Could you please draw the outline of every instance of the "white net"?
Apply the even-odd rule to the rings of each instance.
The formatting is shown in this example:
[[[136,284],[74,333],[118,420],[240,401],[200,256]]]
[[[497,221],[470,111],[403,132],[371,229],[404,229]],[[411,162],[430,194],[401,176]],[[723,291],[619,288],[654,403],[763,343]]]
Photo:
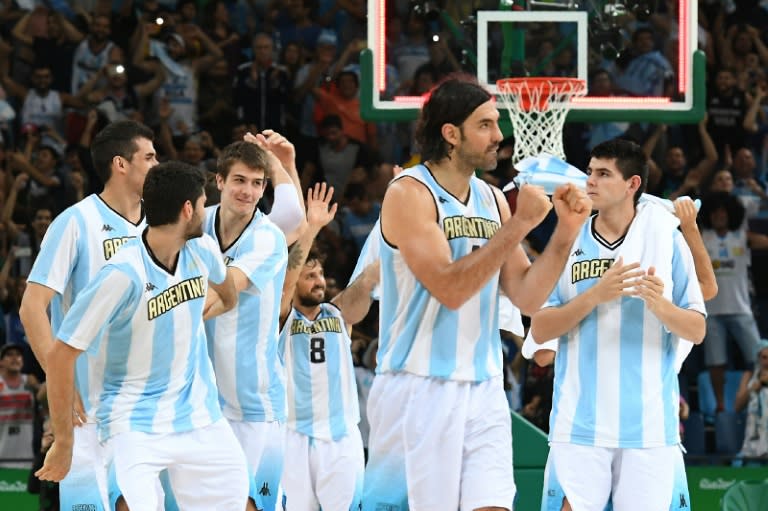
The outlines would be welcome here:
[[[545,152],[565,159],[562,132],[566,116],[571,106],[570,100],[574,97],[586,95],[586,81],[578,79],[535,79],[517,78],[500,80],[497,83],[498,94],[509,113],[515,141],[512,159],[513,165],[525,158]]]

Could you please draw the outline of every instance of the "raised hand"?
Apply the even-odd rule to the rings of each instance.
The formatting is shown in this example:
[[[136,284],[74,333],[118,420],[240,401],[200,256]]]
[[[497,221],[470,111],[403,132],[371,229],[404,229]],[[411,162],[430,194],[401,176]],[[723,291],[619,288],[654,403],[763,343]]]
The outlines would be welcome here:
[[[552,204],[543,187],[527,184],[521,187],[517,199],[517,205],[513,219],[532,229],[541,223],[552,208]]]
[[[603,303],[611,301],[622,296],[631,296],[635,295],[633,289],[637,284],[639,279],[645,275],[644,271],[639,269],[640,263],[623,264],[623,258],[619,257],[603,274],[598,281],[590,290],[593,294],[597,303]]]
[[[558,224],[562,224],[572,230],[577,230],[581,228],[585,221],[592,211],[592,202],[585,192],[573,184],[569,183],[557,188],[552,196],[552,200],[558,219]]]
[[[331,205],[334,188],[329,186],[324,182],[315,184],[313,189],[308,189],[306,206],[307,210],[307,221],[310,226],[318,231],[331,222],[334,218],[338,207],[338,203]]]
[[[657,312],[666,300],[663,296],[664,284],[661,278],[655,275],[655,267],[650,267],[647,273],[641,278],[636,281],[631,295],[633,295],[643,299],[647,308],[652,312]]]
[[[295,146],[282,135],[270,129],[267,129],[255,135],[249,133],[243,138],[247,141],[257,143],[261,147],[275,155],[283,167],[287,170],[295,165]]]
[[[675,214],[680,221],[680,226],[682,231],[685,232],[692,229],[697,229],[696,223],[697,211],[694,202],[689,198],[682,197],[674,201]]]

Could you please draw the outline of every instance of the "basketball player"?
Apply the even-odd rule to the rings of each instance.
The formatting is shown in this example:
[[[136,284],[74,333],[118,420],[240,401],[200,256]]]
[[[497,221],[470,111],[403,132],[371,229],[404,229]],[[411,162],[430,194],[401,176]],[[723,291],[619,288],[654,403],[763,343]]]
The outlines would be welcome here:
[[[475,169],[494,169],[502,136],[498,126],[499,113],[491,95],[470,78],[450,77],[432,91],[422,110],[417,135],[425,163],[408,169],[390,183],[384,199],[381,217],[381,323],[377,370],[368,405],[370,425],[369,462],[366,470],[363,509],[371,511],[384,508],[427,510],[510,510],[516,490],[513,482],[510,417],[502,380],[502,353],[498,325],[497,296],[500,288],[525,314],[537,310],[547,297],[565,263],[571,245],[592,206],[587,196],[571,184],[560,187],[552,198],[560,220],[544,253],[531,265],[518,243],[553,207],[541,187],[523,186],[515,216],[511,216],[502,193],[474,176]]]
[[[157,164],[152,131],[141,124],[131,121],[120,121],[107,126],[92,140],[91,153],[96,172],[104,183],[103,192],[89,196],[61,213],[49,227],[30,274],[20,309],[20,316],[31,346],[42,367],[46,369],[48,352],[54,344],[53,333],[59,329],[62,319],[80,292],[102,266],[129,240],[139,235],[143,220],[141,197],[145,177],[149,169]],[[97,438],[95,412],[102,389],[102,376],[105,352],[95,346],[93,356],[82,356],[77,359],[76,368],[77,402],[83,401],[74,411],[74,419],[78,426],[75,431],[72,469],[59,486],[61,509],[87,508],[102,511],[108,509],[107,479],[102,450]],[[50,303],[50,321],[47,311]]]
[[[286,382],[288,401],[285,456],[291,462],[285,466],[282,482],[286,495],[286,509],[290,511],[318,511],[324,509],[359,511],[362,488],[364,462],[362,438],[358,426],[360,417],[349,333],[351,325],[365,318],[371,303],[370,293],[378,280],[378,264],[370,265],[352,285],[328,302],[324,300],[326,289],[322,263],[317,253],[310,250],[314,236],[334,217],[336,205],[329,210],[332,189],[326,191],[324,182],[309,192],[307,200],[308,229],[291,250],[291,267],[287,281],[296,284],[292,299],[284,300],[281,313],[280,351],[284,360],[287,376]]]
[[[292,144],[279,134],[271,132],[267,135],[246,135],[246,141],[232,143],[223,149],[218,161],[217,186],[221,193],[220,204],[207,208],[204,231],[216,241],[239,296],[236,308],[207,321],[205,325],[210,355],[216,375],[220,401],[223,411],[245,452],[251,474],[250,493],[251,505],[261,510],[274,511],[277,505],[280,476],[282,471],[285,411],[284,370],[278,354],[278,322],[287,262],[286,235],[256,207],[264,192],[268,176],[280,174],[287,176],[284,167],[294,165],[294,149]],[[209,304],[205,318],[219,313],[222,302],[215,300]],[[304,221],[303,205],[297,201],[299,220]],[[286,206],[276,202],[273,211]]]
[[[640,147],[628,141],[612,140],[594,147],[588,170],[587,190],[598,213],[585,223],[571,250],[570,260],[546,306],[532,317],[532,337],[541,340],[560,338],[557,354],[553,406],[550,422],[550,460],[558,481],[573,509],[603,511],[610,495],[615,510],[669,509],[682,460],[678,427],[678,388],[675,361],[679,337],[697,343],[703,339],[705,326],[703,301],[690,250],[678,230],[659,228],[654,240],[643,240],[643,245],[653,244],[661,255],[656,257],[656,265],[641,270],[640,263],[623,264],[624,246],[636,241],[626,237],[633,223],[641,221],[636,203],[647,182],[647,163]]]
[[[150,169],[143,188],[147,227],[139,238],[127,242],[120,252],[103,267],[79,295],[64,318],[48,358],[49,400],[55,439],[37,476],[43,480],[59,481],[68,473],[72,454],[73,367],[78,355],[102,343],[105,354],[104,385],[96,413],[100,440],[113,452],[117,482],[131,511],[155,511],[159,504],[155,488],[160,470],[167,470],[176,501],[183,510],[244,509],[247,501],[247,471],[244,455],[218,404],[215,380],[207,351],[202,317],[207,287],[214,289],[227,310],[235,305],[237,297],[215,242],[203,232],[205,178],[193,167],[180,162],[167,162]]]

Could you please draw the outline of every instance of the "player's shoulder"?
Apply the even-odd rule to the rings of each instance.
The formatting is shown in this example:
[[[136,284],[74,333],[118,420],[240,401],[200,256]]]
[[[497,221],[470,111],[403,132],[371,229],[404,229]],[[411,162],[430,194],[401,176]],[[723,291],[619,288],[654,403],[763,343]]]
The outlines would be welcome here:
[[[185,246],[188,250],[195,252],[201,252],[220,253],[220,250],[216,242],[209,234],[204,232],[201,236],[188,240]]]
[[[95,195],[90,195],[80,201],[66,208],[53,219],[50,227],[56,228],[68,224],[74,220],[83,221],[92,217],[98,211],[98,206],[96,203]]]
[[[247,229],[249,236],[256,237],[268,235],[273,237],[285,244],[285,236],[283,232],[269,217],[257,209],[254,216]]]

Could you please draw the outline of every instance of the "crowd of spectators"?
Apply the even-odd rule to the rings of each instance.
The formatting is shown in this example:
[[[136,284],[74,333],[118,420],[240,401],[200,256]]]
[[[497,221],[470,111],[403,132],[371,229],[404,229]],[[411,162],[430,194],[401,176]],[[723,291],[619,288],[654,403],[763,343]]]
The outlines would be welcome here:
[[[325,265],[329,293],[346,283],[361,247],[377,219],[383,194],[395,166],[418,160],[411,123],[374,123],[360,118],[358,53],[366,46],[366,0],[75,0],[67,1],[3,0],[0,6],[0,304],[5,321],[0,323],[0,345],[20,345],[26,372],[44,379],[27,347],[17,310],[27,274],[50,222],[61,210],[101,188],[87,151],[92,138],[107,122],[128,118],[142,121],[154,130],[158,159],[180,159],[213,176],[218,149],[250,132],[269,128],[284,134],[297,146],[297,162],[304,190],[317,180],[332,183],[343,207],[335,222],[323,231],[317,243],[329,256]],[[704,228],[720,232],[712,238],[715,244],[728,232],[744,233],[739,251],[745,262],[740,274],[723,276],[746,289],[746,310],[721,310],[720,315],[741,314],[768,339],[768,273],[753,261],[767,261],[768,199],[765,180],[768,169],[768,9],[756,1],[699,1],[699,46],[707,57],[707,117],[695,126],[625,123],[572,123],[566,126],[565,143],[569,161],[583,168],[590,148],[609,137],[628,136],[643,144],[652,163],[649,192],[670,198],[686,194],[705,200]],[[623,29],[627,49],[615,59],[590,55],[590,88],[593,95],[664,95],[676,78],[676,1],[666,1],[645,23],[630,18]],[[470,69],[459,44],[440,22],[416,14],[407,0],[388,1],[388,93],[420,95],[448,73]],[[756,343],[723,326],[721,351],[714,354],[695,348],[680,377],[683,395],[693,392],[700,372],[711,370],[719,411],[726,407],[719,370],[754,370]],[[553,370],[534,368],[519,359],[517,343],[508,338],[510,404],[546,430]],[[370,344],[378,335],[375,307],[354,339],[355,358],[360,367],[372,363]],[[508,140],[499,152],[500,166],[481,177],[501,187],[513,177]],[[541,72],[561,76],[572,72],[576,52],[566,47]],[[726,221],[724,233],[716,225],[722,197],[735,197],[743,222]],[[530,32],[528,44],[552,51],[556,35],[545,26]],[[468,13],[455,6],[444,13],[458,21]],[[725,252],[712,260],[727,267],[733,258]],[[542,241],[532,238],[529,248],[533,258]],[[475,7],[497,9],[498,2],[480,2]],[[698,411],[695,395],[688,398],[692,412]],[[0,432],[0,459],[5,457]],[[216,201],[215,186],[207,195]]]

